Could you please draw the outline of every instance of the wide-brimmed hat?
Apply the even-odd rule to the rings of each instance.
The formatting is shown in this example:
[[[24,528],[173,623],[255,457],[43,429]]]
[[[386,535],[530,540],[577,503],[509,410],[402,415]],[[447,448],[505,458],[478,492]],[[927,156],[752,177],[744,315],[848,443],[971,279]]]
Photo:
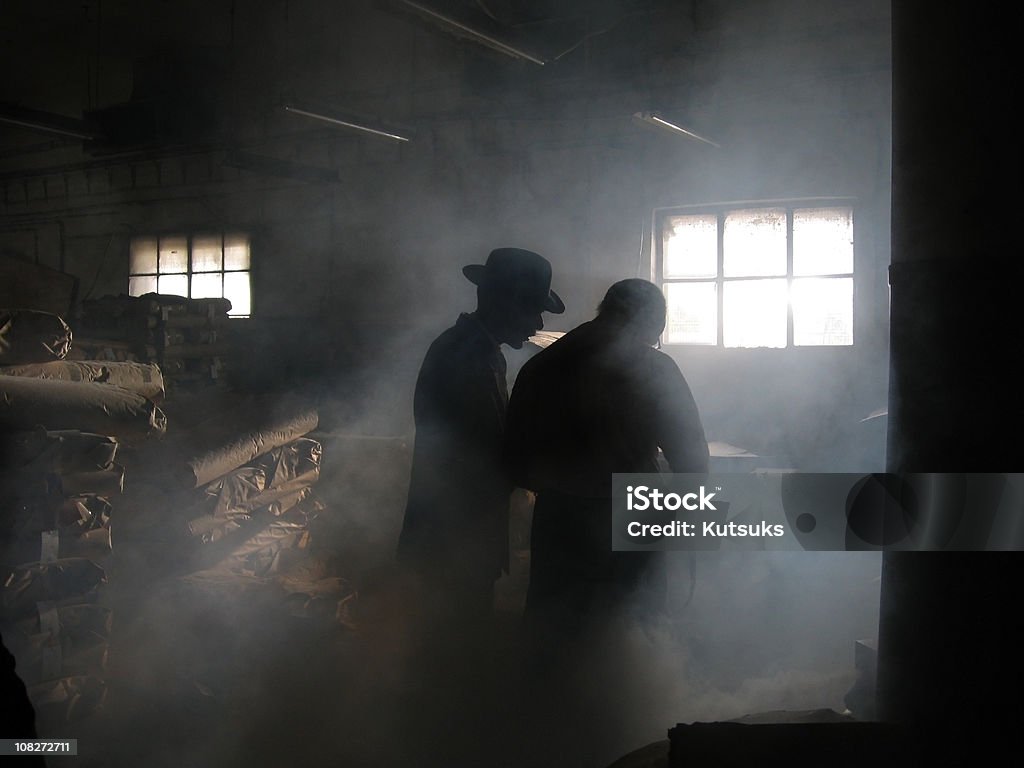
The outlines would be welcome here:
[[[517,248],[498,248],[490,252],[485,264],[474,264],[465,266],[462,273],[475,285],[496,288],[506,292],[519,303],[556,314],[564,312],[565,307],[561,299],[550,287],[552,275],[551,265],[545,258],[534,252]]]

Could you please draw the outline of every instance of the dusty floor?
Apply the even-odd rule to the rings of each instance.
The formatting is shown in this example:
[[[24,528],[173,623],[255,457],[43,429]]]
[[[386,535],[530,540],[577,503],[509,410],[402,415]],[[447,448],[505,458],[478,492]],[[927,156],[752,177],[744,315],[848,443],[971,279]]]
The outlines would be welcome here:
[[[603,768],[625,754],[661,739],[676,722],[727,718],[770,709],[842,708],[842,698],[853,682],[853,641],[875,633],[878,566],[871,553],[709,554],[700,561],[694,602],[652,634],[634,630],[611,633],[539,678],[529,676],[519,623],[528,576],[528,516],[514,516],[512,573],[498,582],[494,631],[482,651],[450,662],[421,652],[414,595],[395,568],[392,556],[404,499],[408,452],[401,440],[324,434],[324,465],[317,489],[329,509],[312,547],[319,562],[347,580],[357,593],[344,622],[291,615],[279,592],[184,579],[168,570],[159,546],[117,542],[107,563],[108,582],[101,600],[114,611],[105,706],[96,714],[72,723],[40,722],[41,736],[77,738],[82,768],[235,766],[253,768],[299,765],[392,766],[571,766]],[[679,608],[690,588],[687,567],[680,561],[669,594]]]

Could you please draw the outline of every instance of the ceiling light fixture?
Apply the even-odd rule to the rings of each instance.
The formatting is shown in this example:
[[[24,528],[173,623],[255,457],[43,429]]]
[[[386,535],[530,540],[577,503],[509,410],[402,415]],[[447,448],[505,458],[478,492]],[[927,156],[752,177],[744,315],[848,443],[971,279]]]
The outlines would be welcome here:
[[[721,148],[721,145],[711,140],[667,120],[663,118],[656,112],[638,112],[634,114],[634,118],[648,124],[677,135],[682,135],[695,140],[708,144],[717,148]]]
[[[538,57],[507,44],[491,36],[481,32],[463,23],[420,4],[409,0],[402,0],[403,4],[409,7],[432,20],[438,22],[454,34],[458,36],[465,37],[512,57],[531,62],[543,67],[548,62]]]
[[[409,142],[409,138],[393,131],[372,127],[359,123],[306,110],[292,105],[287,104],[282,107],[285,111],[319,120],[332,124],[360,131],[396,141],[403,142]]]
[[[39,131],[85,140],[91,140],[96,138],[95,133],[84,121],[56,114],[23,108],[7,104],[0,104],[0,122]]]

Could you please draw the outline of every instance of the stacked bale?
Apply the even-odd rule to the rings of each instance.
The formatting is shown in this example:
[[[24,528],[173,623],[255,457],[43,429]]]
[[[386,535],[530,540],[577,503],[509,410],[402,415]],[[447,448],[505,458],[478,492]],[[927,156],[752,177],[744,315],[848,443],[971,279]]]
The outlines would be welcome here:
[[[323,445],[311,436],[318,423],[317,411],[302,403],[267,405],[264,412],[257,403],[244,403],[242,407],[199,424],[179,436],[169,436],[150,457],[151,467],[136,487],[130,528],[119,531],[120,540],[128,539],[152,550],[151,563],[162,558],[165,569],[195,586],[249,590],[279,596],[279,606],[293,613],[299,591],[294,584],[296,572],[310,565],[314,529],[329,511],[313,488],[319,480]],[[335,581],[337,597],[328,612],[341,621],[337,603],[353,599],[351,586]],[[322,582],[317,611],[325,606],[326,582]],[[303,605],[317,589],[310,588],[303,599]]]
[[[238,563],[243,551],[251,554],[268,547],[278,549],[286,542],[300,545],[304,538],[298,535],[320,508],[311,491],[319,476],[322,444],[307,436],[319,423],[315,409],[299,405],[271,414],[229,412],[169,438],[149,453],[147,466],[141,468],[140,495],[132,499],[138,508],[125,535],[140,542],[159,542],[165,555],[181,569],[213,564],[218,556]]]
[[[41,722],[55,725],[90,715],[103,704],[106,691],[105,677],[112,613],[99,603],[107,577],[101,562],[111,551],[111,504],[96,491],[110,492],[124,477],[112,460],[117,443],[104,436],[70,433],[31,435],[27,444],[6,439],[5,458],[10,459],[19,446],[24,455],[46,446],[28,465],[15,466],[2,481],[5,488],[0,585],[0,633],[13,656]],[[89,488],[86,479],[96,475],[106,487]]]
[[[79,365],[63,359],[73,347],[70,328],[59,316],[28,310],[0,310],[0,541],[0,629],[42,722],[55,724],[92,714],[103,703],[111,611],[98,604],[107,576],[101,563],[111,551],[112,498],[123,492],[125,471],[116,456],[123,440],[134,442],[166,430],[166,416],[153,400],[162,397],[163,385],[157,367],[132,364]]]
[[[0,600],[0,619],[5,644],[16,659],[18,673],[27,686],[29,697],[41,722],[54,725],[74,721],[92,714],[102,706],[107,688],[105,678],[112,612],[96,602],[107,577],[102,567],[87,558],[64,558],[47,562],[41,561],[4,568]]]
[[[0,375],[6,375],[49,380],[109,384],[134,392],[156,404],[161,403],[165,395],[165,386],[160,368],[154,364],[131,362],[85,361],[69,360],[54,360],[49,362],[6,366],[0,366]]]
[[[123,295],[106,297],[83,302],[77,324],[81,335],[86,338],[75,346],[87,357],[94,359],[133,360],[158,364],[171,387],[195,385],[223,384],[228,367],[229,345],[227,341],[229,300],[221,298],[189,299],[178,296],[151,293],[138,297]]]
[[[0,309],[0,365],[16,365],[48,362],[63,359],[69,351],[72,340],[72,331],[62,317],[52,313],[34,310],[18,309]]]

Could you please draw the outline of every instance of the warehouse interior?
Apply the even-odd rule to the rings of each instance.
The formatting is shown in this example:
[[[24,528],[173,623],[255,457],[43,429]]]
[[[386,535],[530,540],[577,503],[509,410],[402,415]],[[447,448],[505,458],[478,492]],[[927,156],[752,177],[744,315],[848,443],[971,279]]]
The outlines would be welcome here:
[[[1023,412],[1007,371],[1021,340],[1011,290],[1021,272],[1012,222],[1020,204],[1020,145],[1002,105],[1011,96],[1011,36],[1020,12],[880,0],[267,0],[7,1],[0,10],[0,317],[48,338],[42,360],[0,347],[4,569],[3,636],[33,697],[39,738],[77,738],[79,763],[90,766],[439,765],[682,766],[676,724],[895,721],[964,729],[1015,722],[1021,713],[1015,553],[915,555],[862,552],[717,551],[673,559],[665,623],[590,651],[588,673],[570,689],[538,696],[519,687],[517,629],[529,563],[529,497],[519,494],[512,514],[510,571],[497,584],[493,655],[471,689],[435,676],[410,653],[412,593],[393,560],[410,476],[416,374],[430,341],[473,306],[474,290],[461,271],[498,247],[528,248],[547,257],[566,313],[543,318],[555,335],[590,319],[611,283],[638,276],[666,285],[667,222],[696,213],[769,207],[790,212],[823,206],[850,212],[850,308],[841,341],[801,343],[792,323],[780,342],[661,343],[690,383],[711,449],[712,469],[724,472],[1013,472]],[[696,746],[686,764],[751,764],[731,735]],[[77,380],[25,385],[48,358],[79,362]],[[543,344],[504,350],[512,389],[517,369]],[[46,634],[55,621],[78,635]]]

